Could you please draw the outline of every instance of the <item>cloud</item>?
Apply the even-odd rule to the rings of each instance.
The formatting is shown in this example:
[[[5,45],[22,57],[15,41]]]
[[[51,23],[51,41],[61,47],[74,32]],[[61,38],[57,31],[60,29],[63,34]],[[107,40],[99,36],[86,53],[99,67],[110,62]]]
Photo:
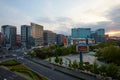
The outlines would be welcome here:
[[[9,3],[7,4],[3,1],[5,3],[0,3],[0,17],[1,17],[0,21],[0,25],[5,25],[5,24],[18,26],[17,27],[19,32],[20,32],[20,25],[25,24],[30,24],[30,22],[35,22],[44,26],[44,29],[50,30],[55,32],[64,34],[69,35],[71,34],[71,28],[77,27],[86,28],[90,28],[93,30],[100,29],[98,28],[103,28],[107,31],[112,30],[120,30],[120,5],[117,4],[119,4],[120,2],[119,0],[115,0],[113,4],[113,1],[111,0],[98,0],[100,1],[93,0],[89,1],[89,0],[84,1],[80,0],[75,1],[77,2],[70,0],[70,1],[68,0],[67,3],[63,0],[58,3],[58,1],[51,1],[47,0],[39,3],[39,1],[35,1],[36,3],[33,2],[29,3],[29,7],[24,9],[22,8],[27,7],[26,3],[24,7],[22,4],[22,7],[20,6],[10,5]],[[43,17],[38,17],[38,16],[42,16]],[[62,16],[63,17],[58,17],[58,16]],[[114,5],[118,5],[117,7]],[[40,4],[35,4],[38,3]],[[16,2],[18,2],[17,0]],[[31,6],[32,4],[32,8]],[[21,10],[20,8],[21,7]],[[26,9],[28,10],[25,10]]]
[[[115,7],[108,13],[110,14],[107,15],[109,19],[112,19],[110,20],[116,24],[120,24],[120,5],[119,5]]]
[[[107,30],[109,26],[106,26],[112,22],[107,21],[103,21],[103,22],[94,23],[93,25],[93,23],[89,24],[79,23],[74,25],[73,27],[76,28],[91,28],[92,31],[94,31],[100,28],[104,28],[103,29]]]
[[[40,17],[37,19],[35,20],[40,22],[47,23],[56,23],[57,22],[62,23],[65,22],[63,23],[68,22],[72,23],[73,21],[71,18],[67,17],[51,17],[53,18],[49,17]]]
[[[83,23],[78,23],[73,26],[77,28],[79,27],[84,28],[92,28],[90,29],[95,30],[101,28],[103,28],[107,31],[105,32],[114,31],[120,31],[120,5],[118,5],[113,7],[108,11],[106,11],[107,14],[103,17],[105,17],[109,20],[107,21],[102,21],[95,23],[93,23],[89,24],[91,23],[87,24]],[[120,34],[117,35],[120,36]]]
[[[102,21],[95,23],[86,23],[88,24],[80,22],[79,23],[72,20],[74,19],[67,17],[58,17],[52,18],[44,17],[40,17],[38,20],[37,18],[38,23],[40,23],[44,24],[46,28],[45,29],[51,30],[57,32],[55,33],[60,33],[68,35],[72,34],[71,33],[71,28],[91,28],[91,30],[94,30],[92,31],[99,29],[99,28],[103,28],[107,31],[106,32],[114,30],[120,30],[120,5],[118,6],[114,6],[116,7],[111,8],[111,10],[109,10],[107,15],[103,16],[105,17],[109,20],[107,21]]]
[[[120,5],[116,5],[118,6],[113,7],[106,16],[111,22],[106,26],[109,26],[109,29],[106,30],[115,30],[120,31]]]
[[[29,24],[32,19],[31,17],[18,9],[14,7],[7,5],[4,3],[0,3],[0,7],[1,5],[0,10],[1,10],[0,13],[1,18],[0,21],[0,26],[5,25],[12,25],[17,27],[17,32],[20,33],[20,26],[23,24]]]
[[[55,21],[53,19],[46,17],[40,17],[37,19],[35,20],[41,23],[53,23]]]
[[[36,19],[36,22],[40,24],[44,25],[44,28],[55,32],[60,34],[61,33],[66,35],[70,35],[71,33],[71,26],[72,28],[75,23],[71,18],[67,17],[56,17],[52,18],[46,17],[38,17],[40,18]]]

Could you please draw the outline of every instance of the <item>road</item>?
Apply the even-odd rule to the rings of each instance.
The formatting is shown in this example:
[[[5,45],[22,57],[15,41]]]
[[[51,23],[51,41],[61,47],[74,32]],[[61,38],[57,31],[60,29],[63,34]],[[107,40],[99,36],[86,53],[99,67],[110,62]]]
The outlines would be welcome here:
[[[0,58],[0,62],[2,62],[14,59],[15,58],[2,58],[1,60]]]
[[[39,73],[40,74],[44,75],[45,76],[51,80],[80,80],[80,79],[69,76],[59,72],[53,70],[42,66],[28,60],[24,58],[22,59],[17,59],[17,61],[21,62],[21,63],[35,71]]]
[[[88,80],[96,80],[97,78],[95,76],[89,75],[79,71],[72,70],[62,67],[56,66],[51,64],[47,61],[36,58],[31,58],[32,60],[38,63],[46,65],[52,68],[53,69],[55,69],[63,72],[66,73],[70,74],[83,79]]]
[[[12,51],[11,55],[15,55],[17,56],[13,56],[13,58],[20,62],[34,71],[38,72],[38,73],[43,75],[52,80],[63,80],[61,79],[66,80],[80,80],[80,78],[82,78],[86,80],[96,80],[96,77],[92,76],[79,72],[72,70],[71,70],[57,66],[54,66],[47,61],[42,60],[37,58],[32,58],[34,61],[44,64],[51,67],[52,68],[48,68],[44,66],[33,62],[25,58],[24,59],[23,51],[21,52],[22,51],[15,52],[17,51],[13,52]],[[57,72],[60,71],[67,73],[71,75],[76,75],[74,76],[79,77],[79,79],[68,75],[60,72]],[[57,71],[55,70],[59,70]]]
[[[47,61],[36,58],[30,58],[33,60],[41,64],[41,63],[48,66],[52,68],[53,69],[50,69],[46,67],[42,66],[44,65],[39,65],[35,63],[30,61],[30,60],[23,58],[25,56],[21,56],[21,58],[17,59],[19,61],[25,65],[29,67],[33,70],[39,72],[41,74],[42,74],[52,80],[54,80],[58,79],[58,76],[60,80],[62,79],[65,80],[77,80],[79,79],[71,76],[69,76],[67,75],[56,71],[54,70],[58,70],[68,74],[73,75],[80,78],[88,80],[92,80],[90,79],[95,80],[96,80],[96,77],[94,76],[88,75],[84,73],[77,71],[67,69],[62,67],[56,66],[54,64],[54,66]],[[55,74],[57,75],[54,75]],[[76,79],[73,79],[74,78]]]
[[[0,67],[0,80],[28,80],[10,71]]]

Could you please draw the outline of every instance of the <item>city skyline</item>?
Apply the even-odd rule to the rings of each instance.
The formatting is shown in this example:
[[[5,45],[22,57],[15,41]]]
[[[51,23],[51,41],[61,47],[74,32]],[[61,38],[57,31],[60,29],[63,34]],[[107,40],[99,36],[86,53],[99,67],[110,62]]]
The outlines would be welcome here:
[[[57,33],[62,33],[68,35],[70,35],[71,31],[71,28],[79,28],[77,27],[83,28],[81,27],[85,28],[87,27],[92,29],[95,30],[100,28],[104,28],[108,34],[109,31],[113,31],[113,33],[110,33],[110,34],[118,36],[120,35],[120,17],[120,1],[118,0],[114,0],[114,3],[113,0],[102,0],[98,1],[94,0],[84,0],[86,1],[78,0],[75,1],[69,0],[70,1],[66,0],[67,1],[62,0],[58,1],[54,0],[48,1],[50,0],[36,0],[32,1],[28,0],[19,0],[21,1],[15,0],[10,1],[8,0],[3,0],[1,1],[0,2],[0,7],[1,11],[0,16],[1,18],[0,22],[0,26],[5,25],[12,25],[17,26],[18,32],[19,34],[20,32],[20,26],[23,25],[30,25],[30,22],[34,22],[38,24],[43,25],[45,30],[49,30],[53,31]],[[117,33],[114,33],[115,32]]]

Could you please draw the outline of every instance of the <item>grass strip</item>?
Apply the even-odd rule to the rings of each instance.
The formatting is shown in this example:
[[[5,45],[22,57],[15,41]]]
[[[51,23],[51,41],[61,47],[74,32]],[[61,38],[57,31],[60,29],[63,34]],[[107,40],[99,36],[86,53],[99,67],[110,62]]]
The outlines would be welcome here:
[[[1,65],[5,66],[11,70],[12,71],[14,71],[20,73],[29,77],[34,80],[49,80],[47,78],[33,71],[20,63],[15,60],[11,60],[7,61],[0,63]]]

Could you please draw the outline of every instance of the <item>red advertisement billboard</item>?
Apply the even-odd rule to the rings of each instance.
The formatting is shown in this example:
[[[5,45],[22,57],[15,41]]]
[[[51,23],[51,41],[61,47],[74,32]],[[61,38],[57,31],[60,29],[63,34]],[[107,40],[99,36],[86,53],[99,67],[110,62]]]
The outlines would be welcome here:
[[[89,47],[85,45],[78,45],[77,47],[76,45],[77,52],[88,52],[89,51]]]

